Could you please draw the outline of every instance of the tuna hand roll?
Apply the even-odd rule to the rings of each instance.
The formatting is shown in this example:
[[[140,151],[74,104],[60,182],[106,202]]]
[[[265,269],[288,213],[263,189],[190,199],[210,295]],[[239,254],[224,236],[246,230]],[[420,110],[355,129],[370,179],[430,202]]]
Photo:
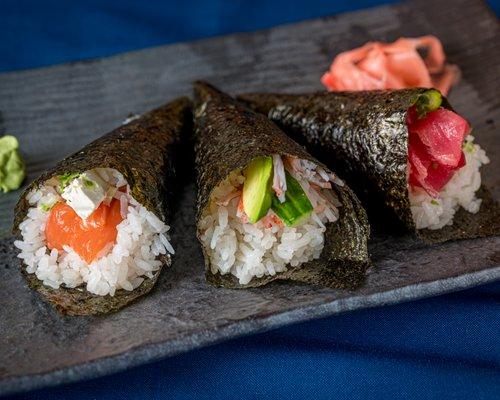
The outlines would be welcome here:
[[[190,124],[190,105],[188,99],[180,99],[144,115],[138,119],[115,130],[90,144],[40,176],[25,190],[16,206],[14,232],[20,238],[14,243],[20,250],[18,257],[22,259],[22,271],[30,285],[62,312],[73,315],[100,314],[117,310],[152,289],[164,265],[170,265],[174,250],[169,241],[169,205],[174,176],[173,157],[179,146],[184,128]]]
[[[286,94],[243,94],[240,99],[254,109],[267,115],[272,120],[328,164],[334,160],[341,174],[353,184],[367,204],[374,199],[381,199],[409,229],[428,242],[442,242],[447,240],[485,236],[500,233],[498,205],[481,185],[480,167],[490,161],[482,148],[476,143],[466,120],[455,112],[444,97],[435,89],[408,89],[406,90],[359,92],[324,92],[300,95]]]
[[[216,285],[235,288],[259,286],[276,279],[285,279],[343,288],[353,288],[361,283],[368,264],[367,241],[369,233],[365,212],[352,192],[334,173],[313,158],[266,118],[247,109],[230,97],[205,83],[199,81],[195,86],[195,145],[198,188],[198,235],[205,256],[207,281]]]

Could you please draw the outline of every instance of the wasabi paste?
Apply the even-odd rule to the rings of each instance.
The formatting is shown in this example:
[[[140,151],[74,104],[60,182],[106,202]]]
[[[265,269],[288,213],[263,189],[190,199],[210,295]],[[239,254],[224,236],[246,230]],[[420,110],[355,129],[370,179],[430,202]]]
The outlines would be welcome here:
[[[18,150],[19,146],[18,140],[14,136],[6,135],[0,138],[0,189],[5,193],[19,188],[26,176],[25,165]]]

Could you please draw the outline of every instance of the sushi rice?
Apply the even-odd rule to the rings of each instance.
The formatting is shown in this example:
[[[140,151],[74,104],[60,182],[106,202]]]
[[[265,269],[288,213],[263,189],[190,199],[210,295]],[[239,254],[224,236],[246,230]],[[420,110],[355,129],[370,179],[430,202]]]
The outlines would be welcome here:
[[[205,252],[210,256],[211,273],[230,274],[235,276],[241,285],[248,284],[253,278],[268,275],[272,276],[287,270],[288,266],[295,267],[320,257],[324,244],[324,237],[327,223],[335,222],[339,218],[338,208],[340,204],[331,188],[331,182],[344,185],[337,177],[323,170],[310,161],[288,157],[284,164],[279,155],[273,155],[274,176],[273,187],[278,198],[283,202],[286,189],[284,167],[299,182],[314,207],[313,212],[296,226],[285,226],[271,209],[265,217],[256,223],[245,222],[239,209],[241,190],[245,177],[240,170],[232,172],[213,192],[209,206],[201,221],[201,239]]]
[[[19,226],[23,240],[14,241],[14,245],[21,250],[18,257],[22,259],[28,273],[33,274],[47,286],[57,289],[63,286],[69,288],[84,286],[87,291],[100,296],[109,295],[114,296],[116,290],[122,289],[131,291],[138,287],[146,278],[152,278],[162,264],[158,256],[174,253],[168,235],[169,226],[162,222],[159,218],[136,201],[130,194],[130,189],[122,175],[114,169],[97,168],[91,171],[96,173],[113,188],[120,188],[126,185],[126,192],[114,190],[113,197],[120,200],[120,210],[123,219],[117,226],[116,243],[109,245],[103,249],[96,260],[87,265],[71,247],[65,246],[61,252],[56,249],[49,250],[46,245],[45,226],[50,213],[50,207],[62,199],[56,188],[60,182],[54,178],[49,180],[42,186],[30,192],[27,197],[30,207],[26,218]]]
[[[437,197],[433,197],[428,194],[421,188],[409,187],[409,196],[413,218],[417,229],[422,229],[427,228],[433,230],[440,229],[447,225],[452,225],[454,215],[461,206],[469,212],[475,214],[480,210],[481,200],[475,195],[481,184],[480,166],[490,163],[485,151],[478,145],[474,143],[474,136],[468,135],[463,145],[463,149],[466,160],[466,165],[456,171],[452,178],[443,188]]]

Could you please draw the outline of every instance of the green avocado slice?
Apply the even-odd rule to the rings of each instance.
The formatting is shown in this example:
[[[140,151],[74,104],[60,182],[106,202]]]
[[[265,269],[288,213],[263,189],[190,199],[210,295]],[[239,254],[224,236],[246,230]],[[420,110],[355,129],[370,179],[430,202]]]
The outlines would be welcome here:
[[[243,208],[248,217],[250,223],[255,223],[266,215],[272,203],[272,190],[273,166],[272,156],[254,158],[247,166],[244,171],[245,180],[243,188]]]
[[[309,215],[313,211],[313,207],[306,194],[297,180],[291,176],[289,172],[285,170],[287,189],[285,193],[285,200],[282,204],[276,196],[273,196],[271,207],[278,217],[288,226],[293,226],[297,224],[305,217]]]

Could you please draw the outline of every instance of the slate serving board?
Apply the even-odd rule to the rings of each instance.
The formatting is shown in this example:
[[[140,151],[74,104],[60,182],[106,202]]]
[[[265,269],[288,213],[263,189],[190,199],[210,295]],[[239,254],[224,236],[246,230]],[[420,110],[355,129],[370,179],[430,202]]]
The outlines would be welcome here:
[[[258,32],[148,49],[107,58],[0,75],[0,134],[9,133],[19,137],[27,161],[30,180],[60,159],[119,124],[132,112],[140,113],[182,94],[189,94],[191,80],[205,79],[232,93],[263,90],[296,92],[321,89],[319,78],[335,54],[371,40],[391,41],[401,36],[415,36],[432,33],[441,38],[451,61],[460,65],[464,79],[449,97],[455,108],[473,123],[478,140],[492,158],[492,163],[483,170],[484,181],[498,200],[500,189],[499,133],[500,113],[500,32],[497,19],[484,3],[470,0],[440,1],[421,0],[294,24]],[[156,289],[151,295],[118,313],[103,317],[62,317],[29,290],[18,271],[18,264],[9,233],[13,206],[19,192],[0,196],[0,272],[0,394],[8,393],[99,376],[240,335],[256,332],[291,323],[361,308],[405,301],[468,287],[500,278],[500,237],[457,242],[427,247],[404,235],[376,230],[369,249],[374,263],[364,287],[355,292],[341,291],[279,282],[260,289],[237,291],[209,287],[204,283],[202,257],[195,240],[194,217],[194,184],[188,181],[182,191],[182,206],[176,212],[173,240],[177,252],[172,269],[164,272]]]

